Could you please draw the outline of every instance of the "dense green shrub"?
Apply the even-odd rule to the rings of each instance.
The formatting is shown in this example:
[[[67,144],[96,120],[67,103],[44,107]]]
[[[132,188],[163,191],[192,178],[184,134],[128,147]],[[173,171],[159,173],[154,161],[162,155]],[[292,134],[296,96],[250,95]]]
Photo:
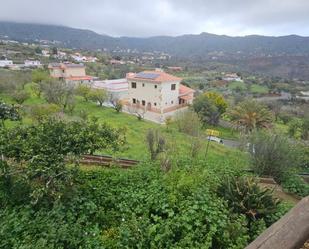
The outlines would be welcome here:
[[[268,217],[276,213],[278,207],[279,201],[272,196],[272,191],[268,189],[262,189],[254,179],[250,177],[228,177],[222,184],[218,189],[218,194],[224,198],[227,201],[228,205],[234,213],[245,215],[248,221],[248,224],[250,239],[253,240],[263,231],[265,230],[267,226],[265,220]]]
[[[285,176],[291,169],[296,168],[299,164],[297,155],[296,144],[291,143],[284,135],[280,134],[273,133],[267,132],[257,132],[252,134],[249,140],[250,142],[250,146],[249,151],[251,159],[252,167],[255,173],[261,176],[272,176],[279,184],[283,180]]]
[[[298,176],[294,174],[292,174],[287,177],[286,177],[282,183],[283,188],[288,192],[293,193],[301,197],[305,197],[309,195],[309,184],[304,181],[303,179]]]
[[[197,179],[195,173],[191,176],[182,171],[173,171],[165,174],[152,165],[145,165],[136,170],[126,171],[116,169],[96,171],[80,172],[74,189],[66,192],[61,200],[50,207],[38,208],[26,204],[20,205],[9,204],[6,208],[0,209],[0,248],[40,248],[44,247],[53,248],[240,248],[244,248],[249,239],[246,219],[241,215],[231,213],[223,200],[215,195],[209,188],[207,182],[207,173]]]
[[[271,190],[267,189],[262,189],[254,179],[249,177],[228,177],[221,185],[218,190],[219,195],[223,197],[228,203],[234,212],[243,214],[247,216],[250,220],[254,220],[263,218],[270,214],[274,213],[276,209],[279,202],[278,200],[273,198]]]

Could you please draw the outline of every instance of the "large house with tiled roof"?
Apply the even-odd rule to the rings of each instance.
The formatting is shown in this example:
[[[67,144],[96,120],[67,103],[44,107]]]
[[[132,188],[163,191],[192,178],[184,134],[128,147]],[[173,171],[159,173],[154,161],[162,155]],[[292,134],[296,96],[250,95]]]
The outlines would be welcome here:
[[[128,73],[126,78],[128,82],[128,98],[125,107],[126,111],[137,114],[142,113],[144,118],[158,123],[164,123],[167,117],[172,117],[178,112],[187,109],[188,105],[192,104],[194,96],[194,90],[181,84],[182,79],[162,71],[144,71],[139,73]]]
[[[93,82],[93,77],[91,76],[86,75],[85,68],[86,67],[82,64],[61,63],[52,63],[50,64],[49,64],[48,68],[50,72],[50,76],[53,78],[62,79],[66,81],[66,82],[79,83],[89,83]]]

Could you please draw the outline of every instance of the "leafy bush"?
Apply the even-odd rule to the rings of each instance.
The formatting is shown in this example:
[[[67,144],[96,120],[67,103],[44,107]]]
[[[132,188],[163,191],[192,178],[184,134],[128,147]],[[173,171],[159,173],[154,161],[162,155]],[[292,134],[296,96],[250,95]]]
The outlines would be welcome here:
[[[27,180],[32,190],[30,194],[35,204],[42,198],[48,202],[52,202],[61,198],[64,190],[71,187],[74,182],[74,169],[68,168],[65,162],[69,155],[75,157],[74,164],[78,162],[78,158],[82,155],[88,153],[92,154],[95,150],[107,148],[117,150],[124,142],[121,132],[106,125],[101,125],[91,122],[66,122],[50,119],[28,127],[18,127],[10,130],[0,129],[0,161],[10,166],[1,168],[0,181],[13,180],[18,182],[23,179]],[[13,195],[12,191],[9,188],[7,193]],[[13,175],[16,179],[12,179]]]
[[[200,134],[201,127],[201,123],[197,114],[194,112],[190,110],[186,110],[188,111],[180,112],[178,113],[175,118],[175,122],[177,126],[179,132],[185,133],[191,136],[198,137]]]
[[[99,171],[91,171],[79,172],[75,187],[65,192],[62,198],[50,207],[35,207],[27,205],[12,203],[5,208],[0,210],[0,248],[40,248],[44,247],[53,248],[240,248],[244,248],[248,242],[248,235],[247,222],[243,215],[235,215],[229,211],[224,201],[211,192],[207,184],[208,174],[195,174],[189,175],[183,171],[172,171],[167,174],[163,173],[153,165],[144,165],[129,171],[104,169]]]
[[[165,151],[166,147],[166,141],[164,137],[162,136],[158,130],[155,130],[149,129],[146,136],[146,141],[150,155],[151,155],[151,160],[156,160],[159,154]]]
[[[30,96],[30,95],[27,91],[23,90],[18,90],[14,91],[11,95],[12,99],[17,103],[19,104],[23,104]]]
[[[218,191],[219,195],[223,197],[228,203],[234,212],[243,214],[247,216],[250,220],[254,220],[263,218],[270,214],[274,213],[276,209],[279,202],[278,200],[273,198],[271,190],[267,189],[263,189],[259,187],[257,182],[253,178],[245,177],[231,177],[226,179],[222,184]]]
[[[18,108],[14,107],[16,106],[9,105],[5,103],[0,100],[0,116],[1,124],[4,128],[4,124],[5,120],[9,120],[16,121],[21,119],[21,117],[18,111]]]
[[[297,160],[296,145],[289,142],[289,141],[284,135],[267,132],[257,132],[252,134],[249,140],[250,142],[250,147],[249,151],[251,159],[252,168],[254,172],[261,176],[265,175],[268,176],[272,176],[279,184],[290,170],[294,168],[298,165]]]
[[[309,184],[306,183],[303,179],[296,175],[292,174],[292,175],[287,176],[282,183],[283,188],[288,192],[293,193],[299,196],[304,197],[308,196],[309,194]]]
[[[232,209],[233,213],[236,213],[245,215],[248,221],[248,231],[250,238],[250,240],[254,240],[257,236],[265,230],[267,226],[265,220],[268,217],[276,212],[278,207],[279,201],[272,196],[272,191],[268,189],[263,189],[259,187],[257,183],[253,178],[245,177],[228,177],[221,185],[218,190],[218,194],[224,198],[227,202],[229,207]]]
[[[194,110],[199,116],[204,125],[206,124],[217,125],[219,122],[220,117],[225,111],[227,107],[227,104],[222,96],[218,94],[213,92],[208,92],[210,93],[203,94],[199,96],[194,100],[193,104],[193,108]]]

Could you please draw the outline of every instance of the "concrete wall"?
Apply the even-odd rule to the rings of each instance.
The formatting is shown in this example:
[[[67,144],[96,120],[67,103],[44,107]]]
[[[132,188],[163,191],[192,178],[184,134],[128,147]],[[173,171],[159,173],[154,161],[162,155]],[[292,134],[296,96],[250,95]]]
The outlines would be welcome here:
[[[146,111],[144,114],[142,109],[138,110],[135,108],[131,108],[127,105],[124,105],[123,108],[123,112],[125,112],[132,115],[136,115],[137,117],[136,111],[140,113],[143,113],[144,119],[150,121],[160,124],[164,124],[166,120],[167,117],[174,117],[179,113],[187,110],[189,108],[187,107],[183,107],[179,109],[170,112],[164,113],[159,113],[150,111]]]

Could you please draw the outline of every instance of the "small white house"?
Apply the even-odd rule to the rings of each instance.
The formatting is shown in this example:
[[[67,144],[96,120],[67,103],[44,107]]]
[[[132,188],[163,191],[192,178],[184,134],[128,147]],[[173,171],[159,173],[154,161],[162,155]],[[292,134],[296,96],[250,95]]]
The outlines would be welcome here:
[[[24,61],[25,67],[41,67],[42,65],[40,61],[36,60],[26,60]]]
[[[239,76],[235,73],[228,73],[227,75],[226,73],[222,79],[229,82],[232,81],[242,82],[243,81],[240,76]]]
[[[49,50],[42,50],[42,56],[46,57],[50,57],[50,55]]]
[[[4,59],[6,60],[0,60],[0,67],[5,67],[12,66],[13,65],[13,61],[11,60]]]

